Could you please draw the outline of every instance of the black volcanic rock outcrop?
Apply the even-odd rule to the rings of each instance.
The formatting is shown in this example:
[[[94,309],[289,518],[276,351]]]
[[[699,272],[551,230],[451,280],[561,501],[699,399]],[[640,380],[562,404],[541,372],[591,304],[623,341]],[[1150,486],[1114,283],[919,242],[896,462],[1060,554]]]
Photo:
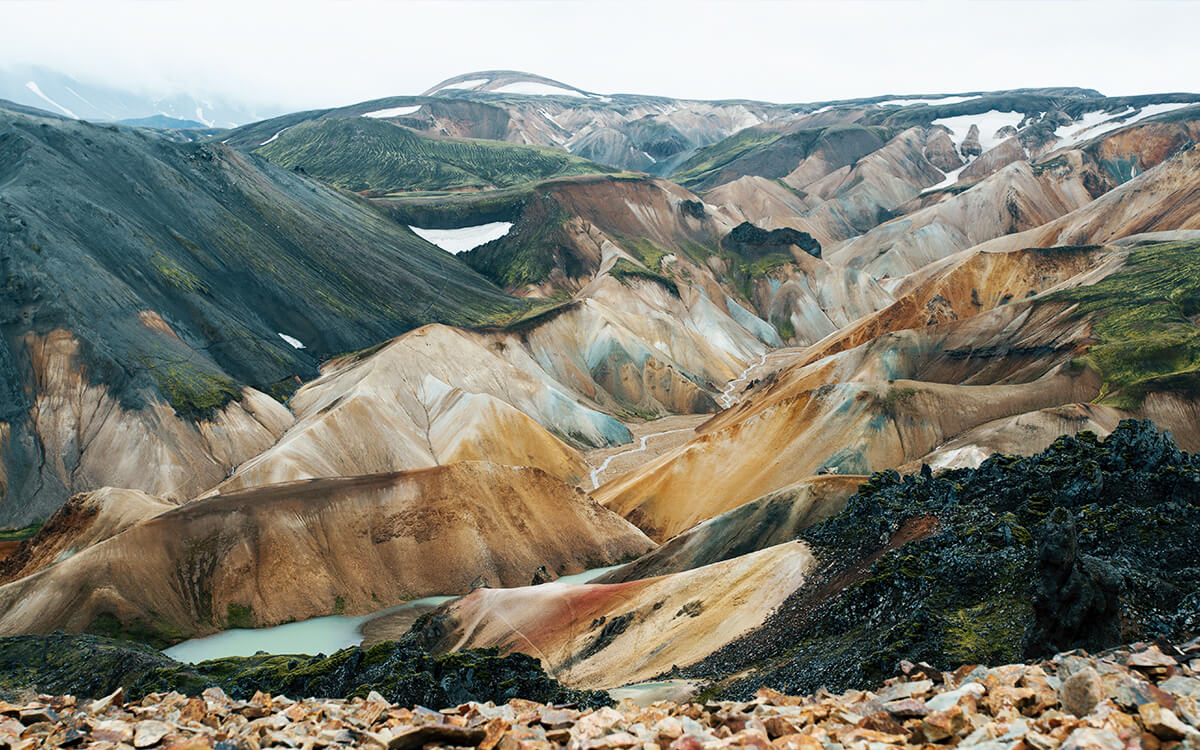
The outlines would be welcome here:
[[[749,222],[744,222],[734,228],[723,240],[724,248],[749,258],[758,257],[774,252],[788,253],[791,246],[796,246],[815,258],[821,258],[821,244],[806,232],[786,227],[770,230],[763,229]]]
[[[759,629],[734,642],[688,671],[691,675],[728,675],[756,663],[759,669],[752,680],[726,688],[730,695],[749,695],[761,683],[786,691],[864,686],[890,673],[902,659],[952,670],[960,665],[1042,657],[1061,649],[1114,647],[1123,641],[1192,638],[1197,635],[1200,552],[1194,537],[1200,525],[1200,456],[1183,452],[1151,423],[1125,420],[1105,441],[1088,432],[1061,437],[1043,452],[1028,457],[995,454],[978,468],[905,476],[889,470],[873,476],[840,514],[800,535],[812,545],[825,569],[800,589]]]

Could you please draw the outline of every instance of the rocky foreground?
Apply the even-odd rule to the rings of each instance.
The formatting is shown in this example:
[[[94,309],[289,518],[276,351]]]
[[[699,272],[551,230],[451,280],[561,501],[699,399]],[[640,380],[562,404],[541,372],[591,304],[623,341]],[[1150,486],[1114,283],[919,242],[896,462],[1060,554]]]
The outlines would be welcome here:
[[[514,699],[503,705],[470,703],[439,711],[393,705],[377,692],[349,700],[296,700],[257,692],[250,700],[233,700],[221,688],[208,688],[195,698],[175,692],[147,694],[142,700],[126,702],[123,689],[98,700],[80,701],[70,696],[32,696],[20,704],[0,702],[0,746],[22,750],[39,747],[136,748],[306,748],[344,746],[397,749],[435,746],[511,750],[519,748],[670,748],[678,750],[724,747],[777,748],[791,750],[880,750],[886,747],[953,747],[986,750],[1200,750],[1200,638],[1182,646],[1139,644],[1093,656],[1073,651],[1037,664],[993,667],[965,666],[951,673],[903,661],[900,675],[876,690],[791,697],[763,687],[750,702],[658,703],[642,708],[631,701],[592,710]]]

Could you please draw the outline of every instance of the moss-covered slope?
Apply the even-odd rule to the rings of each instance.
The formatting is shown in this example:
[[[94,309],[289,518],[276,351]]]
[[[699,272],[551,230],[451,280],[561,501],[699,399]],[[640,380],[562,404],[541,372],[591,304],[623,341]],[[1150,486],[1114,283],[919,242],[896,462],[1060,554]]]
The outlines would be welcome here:
[[[1097,284],[1061,291],[1050,299],[1078,304],[1078,315],[1092,317],[1095,342],[1081,362],[1096,368],[1104,379],[1103,402],[1125,408],[1136,408],[1148,393],[1156,391],[1173,391],[1191,395],[1200,394],[1200,328],[1196,323],[1200,310],[1200,242],[1176,242],[1135,246],[1122,269]]]
[[[887,140],[888,132],[885,128],[870,128],[857,125],[839,125],[830,127],[781,130],[767,126],[749,128],[696,152],[670,178],[692,190],[704,190],[747,175],[756,175],[769,178],[784,178],[804,159],[819,152],[832,167],[847,165],[882,147]]]
[[[302,169],[305,173],[349,190],[379,195],[398,192],[503,188],[555,177],[614,171],[557,149],[510,144],[501,141],[431,138],[379,119],[358,117],[307,121],[283,131],[278,138],[256,149],[273,162],[289,169]]]

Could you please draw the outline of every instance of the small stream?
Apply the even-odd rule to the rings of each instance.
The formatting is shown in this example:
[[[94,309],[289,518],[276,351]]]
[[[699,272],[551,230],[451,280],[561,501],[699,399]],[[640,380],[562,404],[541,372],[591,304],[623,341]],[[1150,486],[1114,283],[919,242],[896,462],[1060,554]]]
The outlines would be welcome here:
[[[608,457],[596,468],[591,471],[590,475],[593,490],[598,488],[600,475],[606,470],[613,460],[617,458],[646,450],[648,440],[662,436],[676,433],[694,431],[693,427],[675,429],[641,436],[639,446],[612,455]]]
[[[729,408],[737,401],[736,390],[739,383],[745,384],[748,380],[748,377],[751,371],[765,364],[769,355],[772,352],[768,351],[761,355],[760,359],[746,368],[738,377],[730,381],[726,385],[719,397],[718,401],[723,408]]]

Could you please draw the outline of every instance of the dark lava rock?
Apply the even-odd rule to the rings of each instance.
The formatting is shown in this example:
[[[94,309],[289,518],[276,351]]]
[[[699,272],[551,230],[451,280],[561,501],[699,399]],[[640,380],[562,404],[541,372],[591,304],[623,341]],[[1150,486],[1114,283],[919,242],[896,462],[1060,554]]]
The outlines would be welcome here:
[[[1057,643],[1094,650],[1109,646],[1120,640],[1119,601],[1121,579],[1113,567],[1096,558],[1089,558],[1080,554],[1075,521],[1066,509],[1059,507],[1053,510],[1040,529],[1033,601],[1035,623],[1029,646],[1031,650],[1038,652],[1058,651]]]
[[[1075,648],[1097,650],[1139,640],[1185,642],[1197,635],[1200,582],[1200,457],[1185,453],[1149,422],[1126,420],[1103,442],[1090,432],[1060,438],[1044,451],[1029,457],[995,454],[977,468],[904,476],[890,470],[874,475],[837,515],[801,533],[817,554],[819,569],[762,626],[684,671],[686,676],[722,677],[755,666],[754,678],[722,686],[720,694],[743,700],[763,683],[790,695],[819,689],[864,688],[896,673],[900,661],[926,662],[946,672],[964,664],[1012,663]]]
[[[122,687],[131,701],[150,693],[174,690],[192,696],[211,686],[221,687],[233,699],[248,699],[256,692],[329,698],[364,697],[373,689],[395,704],[446,707],[472,701],[501,703],[517,697],[549,703],[576,703],[593,706],[610,704],[607,694],[567,689],[545,674],[537,660],[520,652],[502,657],[496,649],[479,649],[435,656],[419,646],[412,637],[363,648],[351,647],[327,656],[261,654],[212,660],[193,665],[177,662],[147,645],[95,636],[56,634],[44,636],[29,635],[0,638],[0,699],[11,699],[27,688],[50,694],[71,694],[81,698],[100,698]]]
[[[726,249],[748,258],[760,257],[772,252],[789,252],[789,248],[794,245],[801,248],[805,252],[817,258],[821,258],[821,247],[819,242],[808,233],[786,227],[772,230],[765,230],[749,222],[743,222],[732,230],[724,239],[722,243]]]
[[[683,215],[698,219],[703,219],[707,215],[702,201],[684,200],[679,204],[679,209]]]

